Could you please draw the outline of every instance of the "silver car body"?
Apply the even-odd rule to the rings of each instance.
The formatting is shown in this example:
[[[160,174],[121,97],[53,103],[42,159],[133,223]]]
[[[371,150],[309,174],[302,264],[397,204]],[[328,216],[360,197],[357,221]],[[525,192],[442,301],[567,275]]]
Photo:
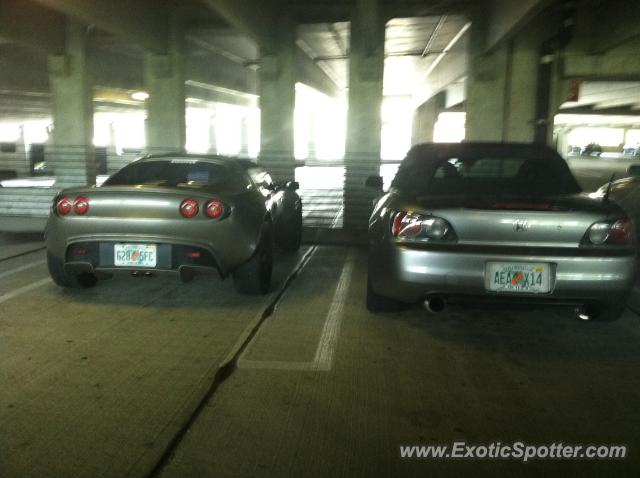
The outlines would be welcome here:
[[[530,145],[479,143],[458,144],[422,145],[413,148],[401,166],[391,189],[379,198],[369,223],[369,287],[374,295],[405,302],[415,302],[433,296],[480,299],[493,301],[508,300],[523,302],[559,304],[578,304],[593,301],[611,304],[625,299],[635,279],[637,267],[635,239],[628,244],[598,247],[584,242],[590,227],[599,222],[612,222],[626,219],[625,212],[611,202],[591,198],[578,192],[575,180],[567,178],[571,194],[525,196],[476,194],[472,191],[461,194],[432,194],[427,186],[418,193],[407,191],[397,179],[415,164],[432,163],[423,170],[433,172],[444,160],[457,165],[458,158],[487,157],[522,157],[534,161],[540,160],[551,176],[556,167],[563,174],[571,175],[565,163],[555,152]],[[495,264],[541,264],[548,273],[548,291],[541,293],[519,290],[493,290],[491,283],[493,273],[497,270]],[[399,239],[392,233],[394,217],[400,211],[406,211],[427,217],[442,218],[448,223],[452,236],[445,240],[416,241]]]
[[[182,274],[186,271],[218,271],[223,278],[252,257],[260,240],[261,232],[266,222],[274,226],[274,235],[278,238],[279,228],[286,222],[301,217],[301,200],[293,189],[275,186],[266,172],[253,163],[240,159],[209,156],[167,155],[141,158],[135,163],[156,162],[180,162],[206,164],[227,169],[235,184],[224,183],[213,187],[168,187],[154,184],[110,185],[108,179],[104,186],[67,189],[61,192],[54,201],[45,232],[46,247],[49,255],[64,265],[64,270],[71,274],[128,271],[146,271]],[[117,244],[152,244],[157,246],[157,264],[152,267],[115,265],[114,250]],[[61,197],[73,198],[84,197],[89,200],[89,210],[85,215],[70,214],[62,216],[56,212],[56,204]],[[204,204],[216,198],[225,205],[224,217],[212,219],[203,214]],[[201,210],[192,218],[182,217],[179,206],[187,198],[195,200]],[[74,246],[79,246],[81,254],[75,254]]]

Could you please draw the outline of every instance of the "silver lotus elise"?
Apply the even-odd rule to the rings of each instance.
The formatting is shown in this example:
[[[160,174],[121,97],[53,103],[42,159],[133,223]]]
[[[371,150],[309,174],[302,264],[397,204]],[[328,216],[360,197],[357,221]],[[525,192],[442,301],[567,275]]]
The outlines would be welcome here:
[[[371,311],[394,310],[406,303],[422,301],[432,311],[442,310],[448,301],[460,300],[572,306],[581,319],[616,320],[622,313],[637,272],[636,227],[624,211],[606,197],[594,198],[582,193],[565,162],[555,151],[541,145],[470,142],[457,144],[424,144],[413,147],[401,164],[389,190],[378,199],[369,222],[369,257],[367,305]],[[381,177],[369,177],[366,185],[381,189]]]
[[[54,200],[45,232],[48,266],[51,277],[59,285],[65,287],[91,287],[103,276],[125,271],[133,275],[172,273],[187,281],[197,272],[217,272],[223,277],[232,274],[237,290],[251,294],[267,293],[270,284],[274,242],[286,250],[296,250],[300,246],[302,230],[302,206],[295,181],[276,185],[266,171],[250,161],[216,156],[177,155],[145,156],[129,164],[108,178],[101,187],[74,188],[62,191]]]

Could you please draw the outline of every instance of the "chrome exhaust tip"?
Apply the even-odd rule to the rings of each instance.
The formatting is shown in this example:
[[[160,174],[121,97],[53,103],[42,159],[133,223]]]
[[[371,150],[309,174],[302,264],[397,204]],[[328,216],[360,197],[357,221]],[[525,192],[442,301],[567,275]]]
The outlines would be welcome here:
[[[445,309],[446,303],[445,299],[441,296],[430,296],[425,299],[424,304],[425,308],[431,313],[440,313]]]
[[[575,307],[574,314],[576,318],[582,321],[590,321],[595,319],[600,313],[600,309],[596,305],[592,304],[583,304],[583,305]]]

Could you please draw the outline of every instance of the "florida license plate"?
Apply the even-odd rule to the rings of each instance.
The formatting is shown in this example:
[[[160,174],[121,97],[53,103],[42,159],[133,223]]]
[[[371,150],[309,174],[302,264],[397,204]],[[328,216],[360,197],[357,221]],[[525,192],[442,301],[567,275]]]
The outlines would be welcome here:
[[[549,264],[543,263],[514,263],[490,262],[486,264],[485,275],[485,285],[487,290],[498,292],[537,293],[548,293],[550,290],[550,268]]]
[[[115,266],[144,267],[155,267],[157,263],[157,248],[155,244],[114,244],[114,262]]]

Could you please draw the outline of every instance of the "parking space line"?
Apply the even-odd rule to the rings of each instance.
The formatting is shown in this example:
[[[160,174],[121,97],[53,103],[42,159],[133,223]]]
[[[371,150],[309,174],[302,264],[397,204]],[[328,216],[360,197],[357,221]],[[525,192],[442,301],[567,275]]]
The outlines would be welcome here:
[[[328,312],[326,320],[314,359],[317,369],[326,371],[331,369],[339,331],[344,313],[344,305],[346,300],[353,271],[353,254],[351,251],[346,260]]]
[[[344,306],[349,290],[353,269],[353,252],[350,251],[345,262],[329,308],[313,361],[309,362],[265,361],[244,359],[244,355],[248,349],[246,349],[238,360],[237,368],[248,369],[289,370],[314,371],[330,371],[333,365],[335,350],[337,345],[339,332],[344,312]]]
[[[2,279],[9,276],[23,271],[32,268],[36,267],[45,263],[47,261],[43,260],[33,262],[16,268],[2,273],[0,273],[0,279]]]
[[[47,278],[37,281],[26,286],[24,286],[9,292],[3,295],[0,295],[0,303],[4,302],[40,287],[48,283],[51,283],[51,279],[47,277]]]

